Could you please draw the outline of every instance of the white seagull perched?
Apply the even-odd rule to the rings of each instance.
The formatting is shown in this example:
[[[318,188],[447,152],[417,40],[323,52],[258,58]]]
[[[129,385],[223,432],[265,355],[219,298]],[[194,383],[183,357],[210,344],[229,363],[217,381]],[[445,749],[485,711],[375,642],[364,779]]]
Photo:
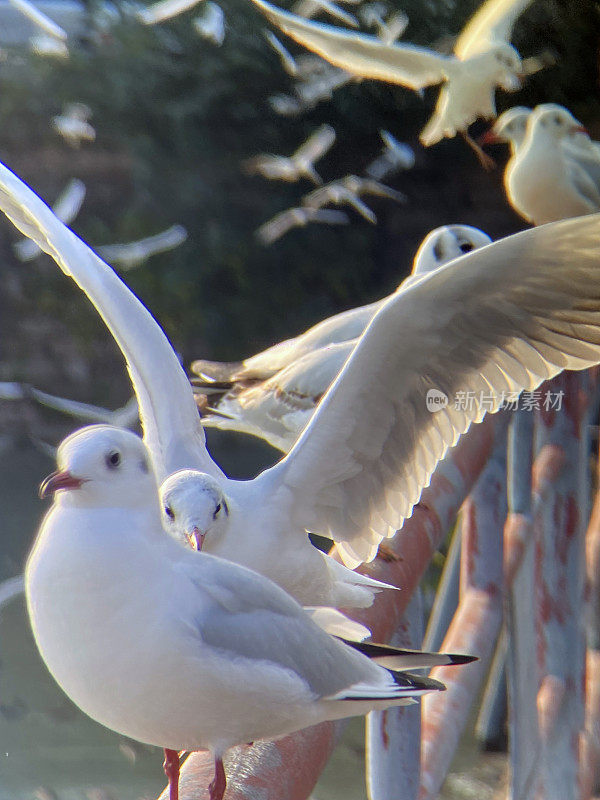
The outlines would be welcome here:
[[[153,25],[161,23],[177,16],[189,10],[198,4],[201,0],[159,0],[159,1],[143,9],[139,9],[136,16],[144,25]]]
[[[566,108],[553,104],[543,104],[536,107],[528,118],[526,136],[507,166],[504,179],[508,199],[514,209],[527,220],[536,225],[591,213],[600,210],[600,186],[594,179],[593,166],[600,174],[600,161],[596,155],[594,163],[593,145],[587,140],[591,153],[588,159],[582,149],[579,136],[587,133],[582,125]]]
[[[62,114],[54,117],[52,120],[52,126],[72,147],[79,148],[82,141],[94,141],[96,137],[95,130],[89,121],[92,114],[91,110],[87,105],[80,103],[70,103],[65,108]]]
[[[27,563],[25,578],[27,605],[35,640],[48,669],[68,696],[90,717],[123,735],[165,749],[165,771],[168,776],[171,800],[178,800],[179,751],[209,750],[215,759],[215,777],[209,788],[210,800],[222,800],[227,782],[222,759],[228,748],[257,740],[277,738],[323,721],[364,714],[373,709],[406,704],[426,692],[445,689],[442,683],[403,671],[436,663],[465,664],[475,659],[468,656],[425,654],[369,644],[345,643],[326,634],[287,593],[266,578],[239,565],[180,547],[162,531],[154,477],[144,445],[133,433],[97,425],[77,432],[60,444],[57,470],[42,483],[41,496],[55,495],[53,506],[43,523]]]
[[[79,285],[95,305],[124,354],[139,403],[144,435],[159,483],[181,469],[203,472],[206,487],[198,513],[218,525],[219,535],[211,536],[211,526],[202,531],[206,551],[235,559],[273,579],[305,605],[351,606],[370,603],[380,583],[355,573],[310,546],[306,530],[333,538],[346,564],[354,565],[374,558],[381,540],[393,536],[413,509],[440,460],[472,423],[501,408],[508,392],[530,390],[565,369],[583,369],[600,362],[600,216],[595,215],[524,231],[457,258],[389,297],[379,309],[288,456],[250,481],[229,480],[209,455],[191,387],[173,349],[155,320],[112,270],[53,215],[49,207],[4,166],[0,170],[0,207],[25,235],[33,237]],[[425,400],[430,389],[447,394],[449,404],[432,414]],[[474,404],[466,409],[453,403],[455,393],[466,386],[473,392]]]
[[[347,175],[313,191],[302,198],[302,204],[308,208],[319,209],[329,205],[349,205],[368,221],[375,225],[377,220],[375,214],[361,199],[362,193],[392,199],[398,202],[406,202],[406,196],[396,190],[370,178],[361,178],[355,175]]]
[[[224,13],[219,5],[211,0],[206,0],[203,4],[203,13],[193,19],[193,26],[200,36],[212,42],[218,46],[222,46],[225,36],[225,17]]]
[[[71,224],[77,216],[80,210],[86,195],[86,188],[84,183],[78,179],[71,179],[52,207],[54,214],[63,222],[67,225]],[[25,238],[13,244],[13,248],[20,261],[28,262],[38,257],[42,252],[38,246],[29,238]]]
[[[379,156],[366,167],[365,172],[369,177],[380,181],[402,170],[411,169],[415,163],[415,157],[413,149],[408,145],[399,141],[390,133],[384,130],[380,130],[380,135],[384,144],[384,148]]]
[[[324,124],[314,131],[310,136],[290,157],[268,154],[262,154],[242,162],[245,170],[249,175],[258,174],[267,179],[293,182],[306,178],[318,185],[323,182],[315,170],[314,163],[325,155],[335,142],[336,136],[335,131],[330,125]]]
[[[97,251],[110,263],[118,266],[125,270],[131,270],[141,265],[152,256],[160,253],[167,252],[183,244],[187,239],[187,231],[184,226],[176,224],[157,234],[132,242],[100,246]]]
[[[298,227],[305,227],[309,224],[325,224],[342,225],[349,224],[349,217],[343,212],[334,210],[308,207],[294,207],[281,212],[258,228],[255,235],[262,244],[269,245],[280,239],[290,231]]]
[[[308,21],[282,10],[263,0],[253,0],[271,22],[292,38],[320,55],[335,65],[361,77],[396,83],[418,91],[427,86],[442,84],[435,112],[421,135],[421,142],[426,146],[434,144],[443,138],[462,133],[477,152],[482,153],[468,136],[467,129],[478,118],[496,117],[495,92],[498,87],[508,91],[519,89],[522,64],[519,54],[509,42],[514,23],[532,0],[486,0],[459,35],[452,55],[444,55],[427,48],[404,43],[388,45],[375,36],[346,31],[336,27]]]
[[[199,377],[194,380],[199,406],[205,415],[203,421],[205,426],[242,432],[265,439],[274,447],[287,453],[311,417],[321,399],[337,375],[369,323],[388,297],[376,302],[340,313],[320,322],[296,338],[282,342],[244,361],[231,364],[197,360],[190,367]],[[491,239],[484,233],[467,225],[452,225],[435,229],[427,235],[415,256],[412,273],[398,288],[406,288],[421,276],[464,254],[490,243]]]

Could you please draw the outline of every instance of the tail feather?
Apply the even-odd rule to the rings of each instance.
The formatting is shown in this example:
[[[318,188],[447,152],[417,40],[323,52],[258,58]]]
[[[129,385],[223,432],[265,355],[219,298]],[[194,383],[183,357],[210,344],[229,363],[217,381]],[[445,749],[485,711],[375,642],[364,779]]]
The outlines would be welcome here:
[[[343,639],[344,643],[354,648],[378,664],[390,670],[421,669],[444,665],[460,665],[470,663],[478,659],[474,656],[457,654],[432,653],[413,650],[401,649],[386,645]]]

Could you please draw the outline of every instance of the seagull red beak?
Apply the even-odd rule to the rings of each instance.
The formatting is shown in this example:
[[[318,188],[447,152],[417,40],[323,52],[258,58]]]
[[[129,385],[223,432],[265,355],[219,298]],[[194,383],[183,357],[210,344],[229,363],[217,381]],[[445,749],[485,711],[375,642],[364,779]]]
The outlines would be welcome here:
[[[67,470],[56,471],[47,476],[41,484],[39,490],[39,496],[43,499],[52,495],[59,490],[68,490],[79,489],[85,480],[74,476]]]
[[[186,533],[186,537],[191,547],[195,550],[201,552],[206,533],[201,532],[198,527],[194,527],[190,533]]]
[[[501,143],[502,141],[493,130],[490,128],[479,137],[478,143],[482,146],[493,144]]]
[[[589,132],[588,131],[585,127],[581,125],[577,125],[572,128],[572,133],[582,133],[588,136],[589,136]]]

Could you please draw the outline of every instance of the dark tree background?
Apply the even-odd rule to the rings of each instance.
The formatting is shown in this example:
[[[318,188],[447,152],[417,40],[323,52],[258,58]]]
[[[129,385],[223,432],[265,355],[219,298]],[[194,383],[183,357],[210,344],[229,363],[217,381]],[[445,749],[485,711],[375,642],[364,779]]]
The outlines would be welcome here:
[[[103,29],[96,23],[100,7],[88,4],[89,32],[64,63],[32,56],[7,60],[0,73],[0,158],[51,203],[70,176],[83,179],[89,191],[73,229],[92,245],[136,239],[180,221],[188,229],[189,239],[180,249],[156,257],[124,278],[157,317],[187,364],[192,358],[237,359],[298,332],[328,314],[372,300],[391,291],[409,270],[417,245],[431,228],[458,221],[479,226],[495,238],[521,229],[525,224],[507,207],[502,188],[502,169],[486,174],[460,138],[423,150],[417,137],[432,108],[437,90],[427,90],[423,99],[405,89],[367,80],[339,89],[332,100],[297,118],[278,117],[266,102],[270,94],[289,91],[291,83],[262,35],[266,23],[248,0],[223,0],[228,33],[221,49],[199,38],[191,26],[192,12],[154,28],[145,28],[124,14],[116,25]],[[17,234],[3,219],[0,224],[2,337],[0,379],[28,381],[50,391],[111,405],[127,399],[129,387],[117,350],[86,300],[45,255],[29,266],[17,262],[10,247]],[[323,121],[335,126],[338,141],[317,167],[326,180],[362,170],[380,149],[379,128],[385,128],[416,148],[416,167],[390,181],[410,198],[405,206],[386,201],[373,203],[379,222],[375,227],[354,216],[350,227],[315,226],[296,230],[269,248],[255,240],[253,230],[275,213],[297,203],[310,184],[284,184],[242,174],[240,161],[259,152],[290,153]],[[599,138],[598,48],[600,25],[598,6],[591,0],[537,0],[518,21],[514,40],[524,57],[548,48],[558,56],[556,65],[532,77],[519,94],[497,93],[499,111],[514,105],[554,101],[567,105]],[[400,5],[411,19],[404,40],[447,47],[478,4],[478,0],[408,0]],[[98,141],[73,151],[50,128],[50,118],[68,101],[84,102],[93,109]],[[23,414],[4,407],[0,420],[11,426],[24,422]],[[502,164],[507,154],[500,148],[496,154]]]

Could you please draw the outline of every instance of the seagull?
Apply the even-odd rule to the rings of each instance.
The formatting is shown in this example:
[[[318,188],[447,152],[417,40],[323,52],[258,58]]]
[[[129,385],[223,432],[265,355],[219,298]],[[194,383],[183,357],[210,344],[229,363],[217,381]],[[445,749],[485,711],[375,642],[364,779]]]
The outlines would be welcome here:
[[[310,546],[306,530],[334,539],[347,567],[375,558],[380,541],[395,534],[414,507],[439,462],[471,424],[502,408],[507,392],[531,391],[564,369],[585,369],[600,362],[600,244],[600,214],[530,229],[468,253],[418,279],[407,289],[394,293],[380,307],[287,457],[247,482],[228,479],[209,454],[190,385],[174,351],[156,321],[110,267],[91,251],[20,179],[3,166],[0,170],[0,208],[24,234],[33,238],[83,290],[102,317],[124,355],[139,404],[144,436],[159,484],[179,470],[194,470],[205,474],[205,500],[211,516],[228,518],[218,537],[206,530],[203,550],[218,555],[220,549],[279,584],[304,604],[349,607],[370,603],[382,584],[344,567]],[[446,394],[449,403],[433,413],[425,402],[429,391]],[[466,386],[475,400],[465,409],[453,399]],[[219,503],[214,502],[215,481],[220,491]]]
[[[298,0],[292,8],[293,13],[305,19],[310,19],[319,14],[324,13],[354,28],[358,28],[358,21],[355,17],[339,7],[336,3],[329,0]],[[345,3],[355,5],[361,2],[361,0],[341,0]]]
[[[80,210],[86,195],[86,188],[84,183],[78,179],[71,179],[52,207],[54,214],[63,222],[67,225],[71,224],[77,216]],[[42,252],[38,246],[29,238],[25,238],[13,244],[13,248],[20,261],[28,262],[38,257]]]
[[[68,38],[68,34],[63,28],[42,12],[33,4],[27,0],[9,0],[10,4],[21,12],[25,16],[53,39],[65,42]]]
[[[511,153],[511,157],[514,157],[525,139],[528,120],[533,109],[523,106],[515,106],[502,113],[495,121],[493,126],[487,131],[483,135],[480,139],[481,145],[493,144],[501,142],[509,144]]]
[[[385,45],[378,37],[343,30],[336,27],[308,21],[274,6],[264,0],[253,0],[271,22],[292,38],[337,66],[362,77],[396,83],[418,91],[427,86],[442,84],[435,112],[419,138],[425,146],[431,146],[445,137],[454,137],[459,131],[482,158],[487,158],[468,135],[467,128],[478,118],[490,119],[496,116],[494,95],[497,88],[515,92],[520,86],[522,67],[521,58],[509,41],[514,24],[532,0],[486,0],[467,24],[457,39],[453,55],[444,55],[427,48],[408,44]]]
[[[415,163],[415,157],[413,149],[408,145],[399,141],[390,133],[384,130],[380,130],[380,135],[384,144],[384,147],[381,153],[372,163],[368,165],[365,171],[366,175],[372,179],[380,181],[402,170],[411,169]]]
[[[41,483],[41,497],[54,496],[53,506],[45,518],[27,562],[25,576],[27,606],[36,644],[49,671],[73,702],[91,718],[122,735],[164,749],[171,800],[178,799],[179,751],[209,750],[215,759],[215,776],[209,788],[210,800],[222,800],[227,785],[222,756],[232,747],[257,740],[277,738],[320,722],[364,714],[371,710],[407,704],[428,691],[444,690],[444,684],[406,672],[436,663],[463,665],[474,660],[471,656],[420,653],[371,644],[347,643],[326,634],[286,592],[265,577],[236,564],[179,546],[162,531],[154,477],[144,443],[132,433],[104,426],[91,426],[73,434],[58,447],[58,470]]]
[[[363,178],[353,175],[347,175],[313,191],[302,199],[302,204],[308,208],[319,209],[329,204],[340,205],[350,205],[363,217],[373,224],[377,221],[374,212],[359,198],[363,193],[393,199],[399,202],[406,202],[406,196],[399,192],[372,179]]]
[[[256,235],[260,242],[265,245],[272,244],[296,227],[304,227],[310,224],[348,224],[350,220],[346,214],[335,210],[306,207],[293,207],[282,212],[266,222],[257,229]]]
[[[324,320],[296,338],[285,341],[244,361],[231,364],[197,360],[190,367],[199,377],[193,380],[205,426],[237,431],[263,438],[275,448],[287,453],[313,414],[320,400],[336,377],[369,323],[388,298],[346,311]],[[453,225],[438,228],[430,232],[420,246],[414,260],[412,273],[397,289],[405,289],[425,274],[462,255],[490,243],[491,239],[483,232],[466,225]]]
[[[45,407],[59,412],[83,422],[94,423],[103,423],[118,427],[130,428],[136,426],[138,419],[138,407],[136,398],[132,397],[124,406],[112,411],[98,406],[52,395],[27,384],[16,382],[0,382],[0,400],[6,401],[27,400],[33,400]]]
[[[167,252],[179,246],[187,240],[187,230],[181,225],[177,224],[159,233],[133,242],[100,246],[97,251],[110,263],[119,266],[125,270],[130,270],[139,266],[152,256],[160,253]]]
[[[396,43],[405,30],[409,22],[407,15],[401,11],[396,11],[389,14],[385,4],[378,2],[363,5],[359,13],[362,20],[369,27],[377,29],[377,37],[385,44],[390,46]]]
[[[197,5],[200,0],[159,0],[159,1],[145,8],[138,10],[136,16],[144,25],[153,25],[164,22],[185,12]]]
[[[536,225],[591,213],[600,210],[600,187],[590,174],[589,165],[574,157],[572,151],[565,150],[565,141],[571,137],[588,133],[581,123],[565,108],[552,104],[543,104],[536,107],[529,117],[525,139],[509,163],[504,177],[505,187],[510,204],[524,219]]]
[[[225,37],[225,16],[220,6],[211,0],[206,0],[203,4],[203,14],[194,18],[193,23],[195,30],[203,37],[213,42],[216,46],[221,46]]]
[[[93,127],[88,121],[92,113],[89,107],[81,103],[70,103],[65,108],[62,115],[56,116],[52,119],[52,127],[73,147],[78,149],[82,141],[94,141],[96,137],[96,133]]]
[[[304,177],[319,185],[323,182],[314,169],[314,163],[325,155],[335,142],[336,136],[334,129],[329,125],[325,124],[316,129],[304,143],[289,157],[267,154],[262,154],[247,160],[243,164],[245,171],[249,174],[259,174],[263,177],[272,180],[281,180],[289,182],[294,182]]]

